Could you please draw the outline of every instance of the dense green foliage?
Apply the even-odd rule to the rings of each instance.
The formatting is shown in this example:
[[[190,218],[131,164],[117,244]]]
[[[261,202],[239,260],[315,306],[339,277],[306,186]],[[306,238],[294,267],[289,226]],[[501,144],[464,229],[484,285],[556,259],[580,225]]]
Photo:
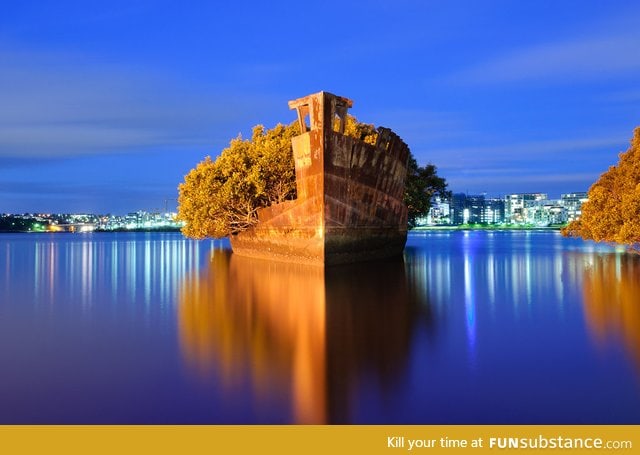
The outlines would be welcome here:
[[[0,232],[43,232],[45,227],[43,223],[34,218],[28,217],[5,215],[0,217]]]
[[[578,236],[589,240],[614,242],[628,245],[637,250],[640,244],[640,129],[636,127],[630,148],[625,152],[620,154],[618,164],[609,168],[590,188],[588,194],[588,201],[583,204],[581,218],[571,223],[563,230],[563,234],[569,236]]]
[[[178,219],[187,222],[182,232],[191,238],[222,237],[242,231],[257,222],[257,211],[261,208],[296,197],[295,169],[290,138],[298,134],[297,122],[286,126],[280,124],[269,130],[260,125],[254,128],[251,140],[246,140],[241,137],[235,138],[214,162],[209,156],[185,176],[185,181],[179,186]],[[446,194],[446,181],[436,175],[436,167],[430,164],[424,167],[419,166],[411,155],[408,166],[406,202],[409,208],[409,220],[411,228],[418,217],[426,215],[434,195]],[[371,144],[376,144],[377,132],[373,125],[358,122],[353,116],[348,116],[345,126],[345,134]]]
[[[407,177],[405,191],[405,202],[408,208],[408,224],[410,228],[415,227],[418,219],[427,215],[431,206],[434,197],[439,196],[444,198],[450,196],[450,192],[447,191],[447,184],[445,179],[437,175],[437,169],[435,165],[431,164],[424,166],[419,166],[415,158],[411,155],[408,160],[407,173]]]

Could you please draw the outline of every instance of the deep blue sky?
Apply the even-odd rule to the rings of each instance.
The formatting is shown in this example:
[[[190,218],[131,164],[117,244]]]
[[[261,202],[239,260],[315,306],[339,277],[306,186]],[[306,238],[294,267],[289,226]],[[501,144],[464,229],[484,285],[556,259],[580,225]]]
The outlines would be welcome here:
[[[163,208],[166,199],[174,199],[183,176],[207,155],[216,156],[239,132],[248,137],[254,124],[269,126],[295,119],[286,102],[323,89],[355,100],[351,112],[363,121],[393,128],[407,142],[420,163],[434,162],[454,191],[500,195],[511,192],[548,192],[552,198],[563,192],[584,191],[627,148],[634,129],[640,122],[640,4],[635,1],[322,1],[269,2],[69,1],[24,1],[4,2],[0,16],[0,212],[125,212]]]

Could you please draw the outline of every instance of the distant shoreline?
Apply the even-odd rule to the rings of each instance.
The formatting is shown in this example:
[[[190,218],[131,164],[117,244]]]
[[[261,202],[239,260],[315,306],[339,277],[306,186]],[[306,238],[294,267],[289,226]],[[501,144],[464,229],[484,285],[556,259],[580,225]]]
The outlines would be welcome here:
[[[56,232],[52,231],[34,231],[12,230],[0,230],[0,234],[22,233],[23,234],[54,234],[58,235],[73,234],[102,233],[141,232],[174,232],[179,233],[181,228],[172,228],[166,227],[164,228],[155,228],[117,229],[111,229],[107,230],[101,229],[96,229],[92,231],[82,232],[60,231]]]
[[[520,226],[516,225],[500,226],[495,226],[489,225],[485,226],[479,225],[447,225],[445,226],[422,226],[410,229],[409,232],[434,231],[463,231],[472,230],[495,231],[537,231],[541,230],[548,231],[559,231],[567,225],[539,226]]]
[[[553,226],[519,226],[515,225],[507,226],[484,226],[462,225],[456,225],[454,226],[423,226],[409,229],[409,232],[442,231],[560,231],[565,225]],[[81,234],[92,233],[125,233],[129,232],[140,233],[169,232],[181,233],[180,228],[171,228],[167,227],[163,228],[109,229],[111,230],[98,229],[87,232],[81,232]],[[78,232],[29,231],[13,230],[0,230],[0,234],[22,233],[23,234],[57,234],[61,235],[68,234],[78,234]]]

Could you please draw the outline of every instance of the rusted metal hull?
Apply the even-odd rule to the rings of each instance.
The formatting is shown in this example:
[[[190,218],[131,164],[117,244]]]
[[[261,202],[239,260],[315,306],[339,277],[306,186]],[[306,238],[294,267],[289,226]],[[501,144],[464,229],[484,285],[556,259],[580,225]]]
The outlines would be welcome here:
[[[389,130],[381,128],[375,146],[344,135],[338,127],[335,131],[332,120],[340,110],[340,103],[348,100],[323,92],[292,102],[299,112],[310,116],[311,128],[292,140],[296,170],[297,199],[262,209],[258,214],[258,225],[231,237],[232,250],[239,255],[311,264],[327,265],[362,261],[401,255],[406,242],[407,232],[407,208],[403,201],[407,162],[409,151],[405,143]],[[346,108],[341,112],[346,115]]]
[[[325,265],[332,265],[358,262],[400,256],[403,252],[407,237],[407,233],[391,229],[383,230],[364,230],[360,229],[344,230],[340,232],[332,231],[325,234],[324,239],[319,235],[302,238],[299,232],[293,233],[284,229],[265,232],[244,232],[231,238],[231,242],[234,253],[243,256],[265,259],[273,259],[295,263]]]

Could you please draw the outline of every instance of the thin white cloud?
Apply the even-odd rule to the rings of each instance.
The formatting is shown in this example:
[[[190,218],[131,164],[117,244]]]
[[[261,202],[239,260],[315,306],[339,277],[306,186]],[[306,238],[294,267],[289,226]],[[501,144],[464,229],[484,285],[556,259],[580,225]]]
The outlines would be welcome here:
[[[627,104],[625,103],[637,105],[640,101],[640,89],[629,89],[631,90],[618,91],[602,95],[600,98],[603,101],[612,103]]]
[[[542,80],[547,81],[570,81],[589,80],[632,75],[640,72],[640,59],[635,58],[640,44],[640,33],[633,28],[622,33],[609,34],[536,45],[515,50],[462,71],[451,78],[455,81],[470,84],[493,84],[509,82]]]
[[[470,161],[479,168],[486,168],[496,164],[508,166],[513,163],[535,160],[539,161],[545,159],[551,160],[570,159],[579,159],[585,152],[594,150],[609,154],[615,158],[625,145],[625,141],[621,139],[620,134],[601,137],[562,139],[545,140],[516,143],[479,146],[455,147],[428,150],[423,153],[439,165],[440,169],[448,169],[469,168]]]
[[[24,207],[16,211],[46,212],[65,212],[118,213],[122,214],[135,210],[158,210],[165,199],[172,203],[176,194],[168,192],[166,187],[156,185],[132,186],[126,187],[102,183],[86,183],[50,181],[29,182],[0,180],[0,192],[3,204],[0,209],[8,212],[15,211],[12,207]],[[114,200],[119,207],[114,212]],[[68,208],[58,209],[63,206]],[[62,206],[58,205],[64,201]]]
[[[184,140],[180,142],[178,138],[167,135],[158,130],[151,128],[147,130],[133,126],[129,128],[108,126],[74,124],[70,125],[31,125],[12,127],[0,127],[0,150],[5,149],[16,153],[23,157],[62,154],[66,156],[96,152],[130,150],[142,147],[157,147],[176,146],[181,143],[185,145],[198,145],[202,142]]]
[[[483,193],[488,193],[494,195],[502,195],[514,192],[551,192],[558,196],[561,192],[586,191],[598,177],[599,173],[581,172],[551,172],[543,174],[531,174],[529,170],[524,169],[518,170],[514,169],[511,175],[505,174],[489,175],[485,174],[479,175],[446,175],[449,186],[454,192]]]
[[[514,184],[537,183],[543,184],[552,183],[594,181],[598,174],[593,172],[587,173],[583,172],[567,173],[531,174],[530,170],[524,169],[517,170],[513,169],[508,173],[499,172],[501,173],[492,174],[490,182],[492,185],[499,184]],[[455,181],[462,181],[468,184],[472,183],[475,185],[487,183],[487,178],[488,172],[481,175],[468,175],[463,177],[459,176],[454,178]]]
[[[584,191],[595,181],[600,173],[617,161],[618,152],[625,148],[625,142],[619,139],[623,136],[612,134],[603,136],[533,141],[515,143],[442,149],[426,151],[424,155],[438,166],[438,173],[446,178],[450,188],[454,191],[465,191],[473,193],[490,193],[534,191]]]
[[[451,112],[438,112],[421,109],[397,109],[377,110],[373,113],[366,113],[362,116],[356,114],[360,121],[371,123],[367,117],[371,117],[375,119],[376,126],[382,126],[390,128],[404,139],[408,144],[415,145],[446,139],[461,138],[466,134],[468,127],[460,114]],[[357,106],[352,111],[357,111]]]
[[[10,50],[0,47],[0,157],[58,157],[163,147],[207,146],[222,138],[228,139],[237,135],[239,119],[244,119],[251,110],[248,106],[261,101],[226,93],[214,93],[201,87],[191,87],[187,81],[164,76],[150,70],[97,62],[85,56]]]

